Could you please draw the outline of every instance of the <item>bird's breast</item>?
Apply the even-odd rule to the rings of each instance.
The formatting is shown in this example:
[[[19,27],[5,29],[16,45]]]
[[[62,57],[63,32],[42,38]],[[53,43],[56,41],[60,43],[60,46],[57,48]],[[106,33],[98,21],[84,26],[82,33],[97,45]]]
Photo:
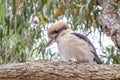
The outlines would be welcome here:
[[[88,48],[89,44],[84,41],[85,40],[80,39],[75,36],[71,34],[66,34],[63,36],[59,36],[56,41],[57,43],[58,48],[59,52],[59,53],[64,61],[69,61],[69,60],[73,61],[77,61],[84,62],[93,61],[93,57],[94,57],[92,53],[90,52]]]

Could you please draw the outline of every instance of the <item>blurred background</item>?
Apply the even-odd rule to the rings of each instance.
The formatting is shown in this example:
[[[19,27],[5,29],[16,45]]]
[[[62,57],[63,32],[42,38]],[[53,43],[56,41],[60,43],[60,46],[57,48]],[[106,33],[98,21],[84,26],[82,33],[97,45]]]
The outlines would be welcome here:
[[[61,60],[56,47],[56,44],[46,49],[45,46],[48,40],[47,33],[47,29],[56,21],[62,19],[74,30],[79,33],[86,35],[91,41],[94,45],[96,49],[99,56],[104,63],[109,64],[120,63],[120,53],[119,49],[115,47],[114,43],[111,40],[111,39],[101,32],[100,26],[97,21],[97,17],[100,12],[103,9],[96,4],[96,0],[0,0],[0,62],[1,64],[6,63],[13,63],[29,61],[38,60],[53,60],[57,61]],[[118,7],[120,7],[119,4]],[[117,12],[120,13],[120,11]]]

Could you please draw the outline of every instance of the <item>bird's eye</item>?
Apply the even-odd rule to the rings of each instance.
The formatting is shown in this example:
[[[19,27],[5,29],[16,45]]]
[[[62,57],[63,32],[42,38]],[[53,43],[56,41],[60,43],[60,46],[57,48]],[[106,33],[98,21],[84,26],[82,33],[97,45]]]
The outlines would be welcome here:
[[[54,31],[55,33],[59,33],[61,30],[61,28],[59,28]]]
[[[56,33],[58,33],[58,30],[53,31]]]

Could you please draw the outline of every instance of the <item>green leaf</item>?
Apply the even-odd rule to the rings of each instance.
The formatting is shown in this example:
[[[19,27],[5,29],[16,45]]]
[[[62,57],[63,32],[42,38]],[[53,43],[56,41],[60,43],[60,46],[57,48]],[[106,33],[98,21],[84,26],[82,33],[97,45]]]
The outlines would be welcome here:
[[[5,11],[4,2],[1,2],[0,5],[0,24],[3,23],[5,23],[5,18],[4,17]]]
[[[48,1],[49,0],[38,0],[38,7],[39,5],[38,10],[41,10]]]
[[[43,13],[46,19],[47,18],[50,16],[52,8],[53,8],[53,5],[52,0],[49,0],[44,9],[44,13]]]

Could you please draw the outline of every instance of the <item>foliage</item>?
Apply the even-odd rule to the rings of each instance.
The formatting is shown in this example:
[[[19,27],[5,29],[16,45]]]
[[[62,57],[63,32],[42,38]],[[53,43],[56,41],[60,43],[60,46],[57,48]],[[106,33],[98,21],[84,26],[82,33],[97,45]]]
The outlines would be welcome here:
[[[4,63],[21,62],[29,60],[34,60],[38,59],[45,60],[53,60],[57,58],[58,61],[59,59],[59,58],[57,54],[51,52],[51,49],[45,50],[46,38],[46,31],[49,25],[57,20],[65,18],[67,22],[71,27],[74,30],[82,31],[83,33],[87,34],[91,33],[93,28],[94,28],[94,30],[98,29],[99,31],[99,26],[96,19],[97,19],[97,16],[100,10],[96,4],[96,0],[73,0],[75,1],[69,0],[0,0],[0,42],[1,46],[0,53],[0,60]],[[109,49],[108,52],[109,52],[113,54],[114,53],[113,49]],[[109,51],[112,50],[113,50],[112,52]],[[110,62],[111,61],[107,62],[110,63]]]

